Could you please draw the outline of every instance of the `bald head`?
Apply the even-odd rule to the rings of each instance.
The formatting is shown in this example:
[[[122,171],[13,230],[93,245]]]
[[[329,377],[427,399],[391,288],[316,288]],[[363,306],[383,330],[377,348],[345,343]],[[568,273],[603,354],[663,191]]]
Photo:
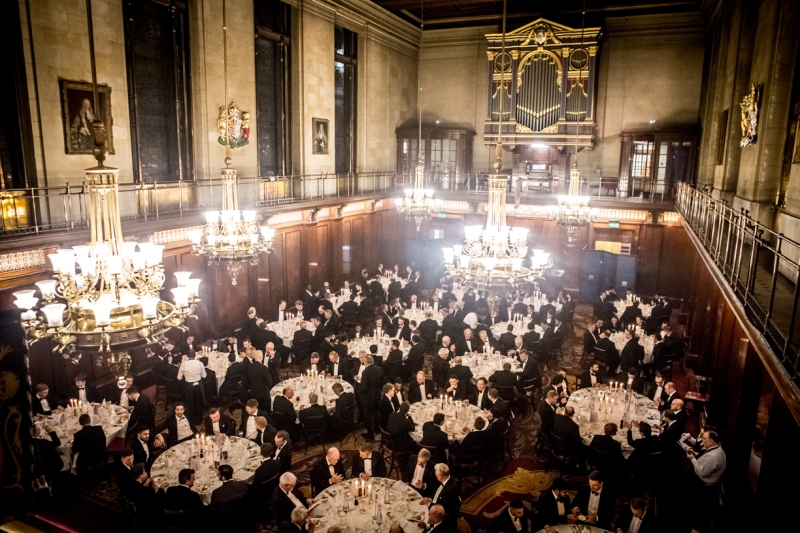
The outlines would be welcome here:
[[[684,401],[680,399],[676,399],[671,402],[670,408],[671,410],[676,412],[682,410],[684,406]]]
[[[433,525],[438,524],[442,522],[445,516],[445,511],[443,506],[437,504],[430,507],[429,512],[428,522]]]

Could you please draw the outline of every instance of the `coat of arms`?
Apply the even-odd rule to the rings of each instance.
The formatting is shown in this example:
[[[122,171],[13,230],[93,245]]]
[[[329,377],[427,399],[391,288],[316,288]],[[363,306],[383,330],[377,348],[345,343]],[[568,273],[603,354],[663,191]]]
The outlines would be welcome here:
[[[740,142],[741,147],[755,144],[757,141],[757,132],[758,116],[761,92],[761,85],[758,86],[752,85],[751,90],[744,98],[740,104],[742,117],[741,124],[743,137]]]
[[[247,145],[249,141],[250,126],[249,122],[250,118],[248,112],[240,112],[234,100],[226,109],[224,106],[220,108],[220,114],[218,120],[218,142],[224,146],[229,146],[233,149],[240,148]]]

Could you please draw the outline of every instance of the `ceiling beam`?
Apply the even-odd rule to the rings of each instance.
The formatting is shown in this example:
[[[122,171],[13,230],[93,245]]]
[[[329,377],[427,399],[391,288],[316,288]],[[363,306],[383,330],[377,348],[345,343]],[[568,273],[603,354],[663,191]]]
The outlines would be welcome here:
[[[446,7],[471,4],[490,4],[501,3],[496,0],[424,0],[424,4],[421,0],[377,0],[376,3],[388,10],[393,11],[407,9],[417,9],[421,7],[424,9],[436,7]]]

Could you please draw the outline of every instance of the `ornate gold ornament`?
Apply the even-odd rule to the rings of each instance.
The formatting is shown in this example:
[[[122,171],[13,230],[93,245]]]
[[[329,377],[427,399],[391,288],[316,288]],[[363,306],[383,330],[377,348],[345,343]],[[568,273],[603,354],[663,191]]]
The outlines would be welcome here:
[[[745,96],[740,104],[742,116],[741,124],[742,130],[742,138],[740,142],[740,147],[756,144],[757,140],[757,130],[760,101],[762,86],[751,85],[751,91]]]

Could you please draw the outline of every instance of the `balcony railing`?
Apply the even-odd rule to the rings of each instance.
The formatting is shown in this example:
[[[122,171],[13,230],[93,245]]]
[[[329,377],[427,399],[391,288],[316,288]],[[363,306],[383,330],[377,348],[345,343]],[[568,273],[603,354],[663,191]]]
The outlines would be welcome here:
[[[797,347],[798,303],[800,296],[800,244],[779,233],[775,233],[751,218],[746,210],[735,210],[718,200],[685,184],[679,184],[676,206],[696,236],[700,240],[728,284],[742,304],[751,322],[763,334],[792,381],[797,392],[800,393],[800,360]]]
[[[393,171],[351,174],[324,174],[260,178],[256,177],[240,177],[238,189],[239,204],[242,209],[273,206],[333,198],[344,198],[383,193],[402,188],[402,183],[397,182]],[[0,204],[2,208],[2,223],[0,227],[0,236],[35,234],[46,232],[82,229],[87,225],[87,205],[81,178],[76,177],[75,182],[63,186],[4,190],[0,191]],[[218,179],[191,182],[135,183],[119,184],[120,213],[123,220],[149,220],[187,216],[210,208],[220,203],[222,181]]]

